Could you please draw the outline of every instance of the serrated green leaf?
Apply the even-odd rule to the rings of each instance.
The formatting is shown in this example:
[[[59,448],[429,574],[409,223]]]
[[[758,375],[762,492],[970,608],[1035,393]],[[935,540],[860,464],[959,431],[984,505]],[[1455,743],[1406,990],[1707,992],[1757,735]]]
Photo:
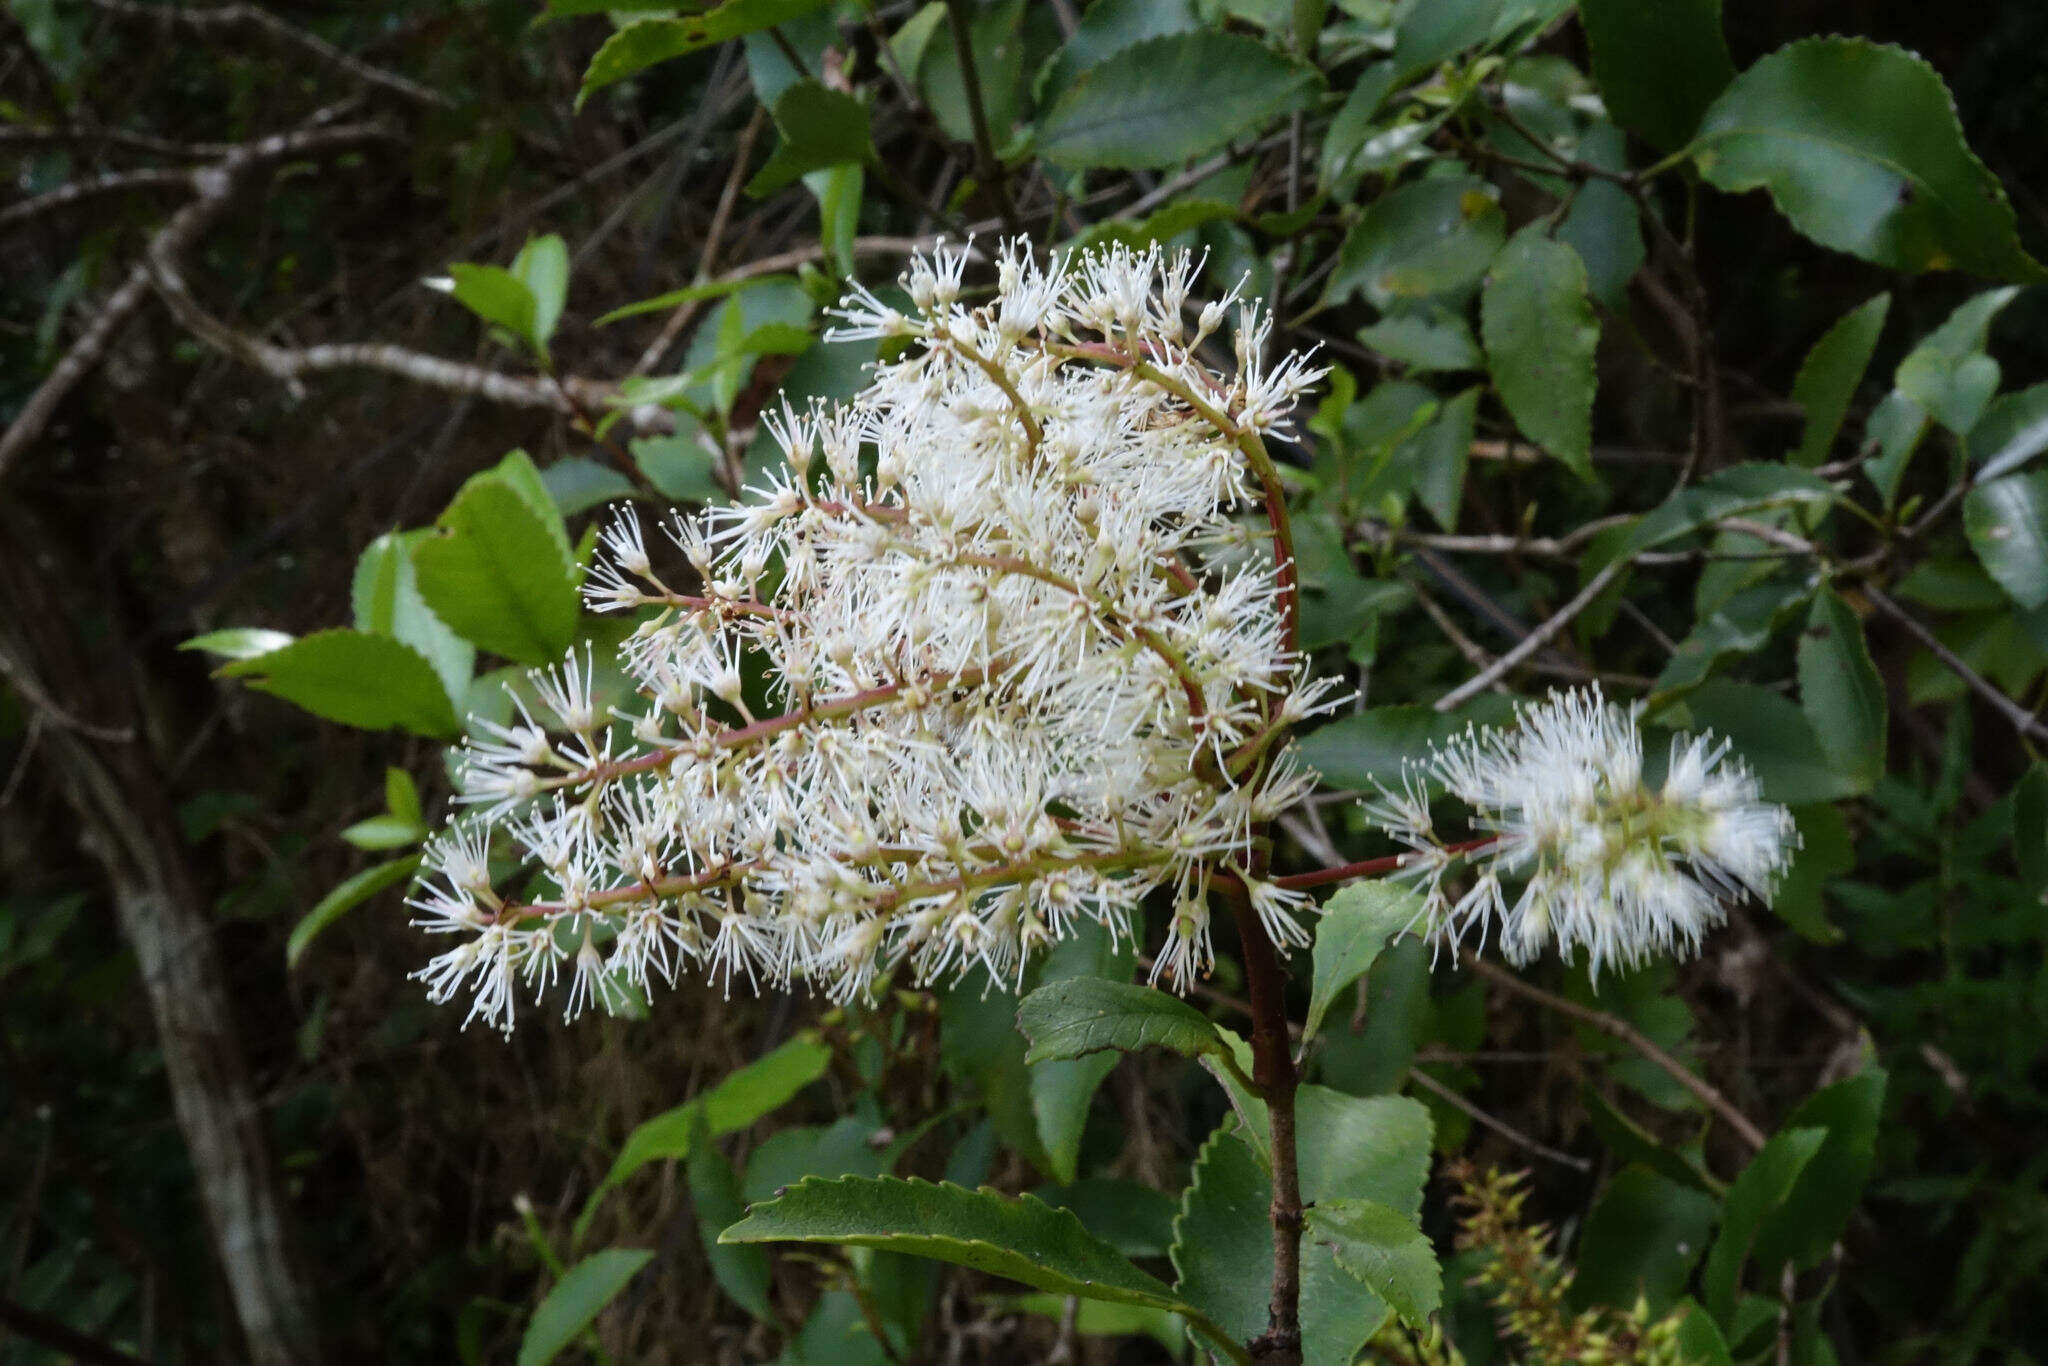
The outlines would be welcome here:
[[[1202,1310],[1237,1341],[1248,1341],[1266,1327],[1273,1262],[1269,1208],[1272,1196],[1270,1179],[1244,1141],[1220,1128],[1202,1145],[1173,1225],[1173,1243],[1169,1255],[1177,1274],[1175,1293]]]
[[[2009,475],[1971,489],[1964,499],[1964,520],[1968,538],[1982,565],[2015,602],[2030,610],[2048,602],[2048,472],[2038,471]]]
[[[1907,390],[1912,387],[1924,394],[1946,393],[1950,377],[1984,349],[1990,325],[2019,292],[2015,286],[1982,291],[1954,309],[1947,319],[1908,353],[1894,372],[1894,387],[1866,421],[1866,445],[1877,449],[1864,463],[1864,470],[1888,509],[1896,499],[1906,465],[1923,440],[1932,419],[1927,407]],[[1981,366],[1978,379],[1964,381],[1966,393],[1946,402],[1951,421],[1970,416],[1958,406],[1981,389]]]
[[[295,967],[315,938],[345,914],[368,899],[410,877],[420,867],[420,856],[414,855],[378,864],[352,875],[334,888],[298,921],[288,938],[286,949],[286,968]]]
[[[420,593],[434,613],[452,629],[481,648],[522,663],[539,665],[558,660],[574,636],[579,608],[576,567],[551,534],[547,524],[509,484],[498,477],[482,477],[468,483],[438,521],[436,534],[422,539],[412,550]]]
[[[1314,68],[1296,62],[1248,36],[1207,30],[1154,37],[1127,47],[1080,74],[1039,122],[1036,144],[1042,157],[1056,165],[1075,168],[1141,169],[1171,166],[1218,149],[1231,139],[1303,106],[1322,80]]]
[[[1270,1177],[1243,1138],[1220,1129],[1204,1144],[1174,1227],[1173,1261],[1179,1274],[1178,1292],[1196,1303],[1242,1340],[1264,1330],[1273,1269]],[[1385,1304],[1338,1265],[1330,1247],[1307,1240],[1302,1246],[1300,1318],[1306,1362],[1350,1362],[1389,1314]]]
[[[1580,0],[1579,10],[1590,48],[1592,74],[1608,112],[1615,122],[1667,151],[1685,144],[1699,125],[1701,116],[1736,75],[1722,29],[1720,0]]]
[[[986,1188],[974,1191],[948,1183],[935,1184],[918,1179],[846,1177],[834,1181],[811,1177],[787,1189],[778,1199],[752,1207],[744,1220],[725,1231],[720,1240],[729,1243],[790,1241],[873,1248],[963,1265],[1043,1290],[1110,1302],[1147,1305],[1183,1313],[1199,1326],[1214,1328],[1207,1318],[1113,1248],[1088,1234],[1074,1215],[1028,1196],[1009,1198]],[[1240,1347],[1231,1359],[1249,1361]]]
[[[1034,85],[1034,95],[1040,107],[1050,108],[1081,73],[1119,52],[1146,39],[1191,31],[1200,25],[1192,0],[1097,0],[1084,10],[1072,36],[1041,68]]]
[[[1325,303],[1338,303],[1361,291],[1377,307],[1385,309],[1398,300],[1427,298],[1462,290],[1483,276],[1505,241],[1505,219],[1494,192],[1483,182],[1471,177],[1435,177],[1400,186],[1375,200],[1345,237],[1323,295]]]
[[[400,728],[432,738],[452,738],[460,728],[443,683],[425,657],[411,647],[389,638],[346,629],[331,629],[303,637],[278,650],[228,664],[218,671],[223,676],[241,678],[251,687],[285,699],[318,716],[365,730]]]
[[[827,0],[725,0],[702,13],[684,17],[652,16],[636,19],[618,28],[593,56],[585,72],[576,101],[578,110],[593,92],[629,78],[654,65],[733,38],[795,20],[823,6]]]
[[[1070,1059],[1105,1050],[1131,1052],[1147,1047],[1162,1047],[1189,1057],[1221,1053],[1224,1047],[1215,1026],[1195,1008],[1177,997],[1150,987],[1089,977],[1074,977],[1044,986],[1025,997],[1017,1010],[1017,1026],[1032,1043],[1025,1060],[1031,1064],[1049,1059]]]
[[[1948,91],[1931,65],[1901,49],[1852,38],[1826,37],[1797,41],[1765,57],[1740,74],[1704,115],[1692,148],[1702,176],[1731,193],[1765,188],[1795,228],[1818,243],[1901,271],[1959,269],[1991,278],[2034,281],[2044,273],[2019,244],[2013,211],[1999,182],[1969,150]]]
[[[1482,330],[1489,366],[1502,402],[1524,434],[1583,478],[1591,479],[1591,415],[1596,383],[1595,358],[1601,328],[1587,295],[1587,272],[1575,250],[1548,237],[1539,223],[1518,232],[1494,261],[1482,299]]]
[[[1441,1303],[1442,1275],[1434,1250],[1413,1217],[1369,1200],[1336,1198],[1319,1201],[1308,1211],[1306,1237],[1330,1248],[1338,1264],[1386,1304],[1410,1327],[1422,1328]]]
[[[190,638],[180,643],[177,648],[181,650],[196,650],[232,661],[252,659],[282,649],[297,638],[288,633],[264,628],[245,627],[221,629]]]
[[[1790,458],[1799,465],[1810,467],[1825,463],[1872,356],[1892,301],[1889,291],[1876,296],[1840,318],[1814,346],[1804,360],[1793,385],[1792,399],[1804,409],[1805,421],[1800,445]]]
[[[1796,654],[1802,708],[1824,752],[1856,793],[1868,792],[1885,774],[1888,728],[1885,689],[1865,643],[1862,622],[1839,594],[1825,588],[1817,594]]]
[[[1315,1036],[1327,1011],[1341,992],[1370,970],[1389,938],[1410,926],[1424,910],[1421,899],[1411,887],[1387,881],[1364,881],[1341,888],[1325,906],[1314,933],[1312,993],[1304,1023],[1304,1041]]]
[[[655,1255],[649,1250],[614,1248],[594,1253],[569,1270],[543,1300],[523,1336],[516,1366],[546,1366],[580,1335]]]
[[[573,561],[576,557],[572,550],[563,516],[542,474],[523,449],[514,449],[506,454],[495,466],[471,478],[468,483],[495,479],[510,488],[545,525],[550,536],[562,553]]]

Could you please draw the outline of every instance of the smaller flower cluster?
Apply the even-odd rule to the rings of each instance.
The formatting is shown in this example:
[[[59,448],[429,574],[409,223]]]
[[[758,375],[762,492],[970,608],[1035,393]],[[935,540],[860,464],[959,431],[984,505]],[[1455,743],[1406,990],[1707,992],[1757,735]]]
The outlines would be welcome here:
[[[1676,735],[1660,787],[1647,783],[1636,715],[1608,702],[1596,687],[1566,691],[1520,709],[1513,728],[1472,728],[1405,773],[1399,791],[1386,790],[1367,806],[1369,818],[1410,848],[1403,871],[1423,885],[1429,922],[1455,941],[1471,926],[1497,925],[1504,954],[1517,965],[1529,961],[1554,939],[1567,961],[1584,946],[1595,976],[1605,966],[1635,967],[1657,953],[1694,954],[1705,932],[1725,919],[1727,902],[1748,894],[1768,903],[1799,842],[1787,809],[1762,801],[1751,771],[1710,735]],[[1457,845],[1441,841],[1431,820],[1429,795],[1438,786],[1470,807],[1475,825],[1491,836]],[[1446,889],[1446,873],[1463,859],[1473,873],[1471,883],[1455,897]]]

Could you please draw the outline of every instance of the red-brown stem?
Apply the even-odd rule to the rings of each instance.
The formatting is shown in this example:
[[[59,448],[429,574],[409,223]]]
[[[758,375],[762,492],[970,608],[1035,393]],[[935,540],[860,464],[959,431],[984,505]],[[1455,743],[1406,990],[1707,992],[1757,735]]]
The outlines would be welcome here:
[[[984,670],[972,669],[950,675],[936,674],[920,680],[909,680],[832,698],[739,727],[728,729],[711,738],[715,747],[723,749],[738,748],[814,720],[842,716],[892,699],[915,686],[962,688],[978,686],[987,677]],[[573,787],[629,774],[657,770],[695,752],[690,746],[676,746],[628,759],[601,764],[570,774],[567,781]]]
[[[1400,871],[1421,857],[1412,851],[1274,878],[1273,883],[1282,888],[1303,889],[1364,877],[1375,876]],[[1486,848],[1498,842],[1498,836],[1488,836],[1445,846],[1443,852],[1449,855],[1460,855]]]
[[[1295,1103],[1298,1079],[1291,1052],[1285,1000],[1286,976],[1264,927],[1244,894],[1230,897],[1240,938],[1252,1014],[1253,1079],[1268,1108],[1272,1173],[1272,1197],[1269,1214],[1273,1233],[1274,1262],[1267,1331],[1248,1344],[1253,1359],[1269,1366],[1300,1366],[1300,1253],[1303,1219],[1295,1125]]]

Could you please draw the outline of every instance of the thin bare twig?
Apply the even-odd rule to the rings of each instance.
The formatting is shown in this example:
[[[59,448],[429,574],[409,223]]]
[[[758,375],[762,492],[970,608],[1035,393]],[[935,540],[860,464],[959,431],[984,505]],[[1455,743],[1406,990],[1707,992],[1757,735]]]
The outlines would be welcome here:
[[[137,2],[133,0],[87,0],[97,9],[117,17],[164,27],[181,26],[203,34],[238,29],[255,32],[276,46],[295,52],[369,86],[392,93],[412,103],[438,109],[453,109],[456,101],[438,91],[410,79],[368,63],[252,3],[236,3],[207,7],[188,7]]]
[[[1458,955],[1460,964],[1493,983],[1542,1006],[1586,1024],[1630,1047],[1670,1076],[1727,1123],[1752,1150],[1759,1149],[1767,1142],[1767,1134],[1718,1090],[1623,1019],[1544,990],[1461,947]]]
[[[195,197],[176,212],[152,238],[142,261],[137,262],[73,344],[29,398],[0,439],[0,480],[23,450],[40,438],[64,398],[99,362],[110,343],[150,292],[154,260],[180,258],[226,209],[245,174],[274,161],[396,136],[393,130],[380,122],[310,127],[242,143],[216,164],[191,173]]]
[[[1873,584],[1865,583],[1859,591],[1878,609],[1897,622],[1924,647],[2013,725],[2023,738],[2048,741],[2048,728],[2037,717],[1987,680],[1922,624],[1905,608]]]
[[[1594,600],[1630,563],[1624,558],[1613,561],[1599,571],[1573,598],[1485,669],[1438,699],[1434,708],[1441,713],[1451,711],[1490,686],[1540,650]]]
[[[1407,1074],[1410,1081],[1466,1115],[1475,1122],[1497,1133],[1536,1156],[1583,1173],[1590,1171],[1592,1164],[1587,1160],[1545,1145],[1478,1107],[1452,1088],[1417,1067],[1410,1067]]]
[[[146,189],[191,189],[198,171],[151,168],[110,173],[66,184],[45,193],[0,209],[0,227],[5,227],[99,196]]]

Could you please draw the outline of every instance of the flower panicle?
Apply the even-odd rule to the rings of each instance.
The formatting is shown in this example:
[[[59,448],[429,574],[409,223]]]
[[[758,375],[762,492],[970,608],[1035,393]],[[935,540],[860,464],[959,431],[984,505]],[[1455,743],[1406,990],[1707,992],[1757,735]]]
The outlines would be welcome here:
[[[1260,877],[1253,833],[1313,784],[1285,733],[1338,701],[1288,644],[1285,597],[1269,539],[1249,533],[1260,496],[1243,434],[1275,430],[1321,370],[1304,357],[1266,357],[1269,325],[1253,310],[1238,320],[1235,369],[1213,370],[1195,354],[1241,302],[1191,303],[1194,258],[1118,247],[1043,263],[1015,242],[996,250],[993,295],[969,297],[970,244],[915,257],[902,279],[907,311],[857,286],[835,311],[835,336],[907,342],[850,402],[763,414],[783,459],[730,506],[668,518],[658,539],[624,511],[605,528],[584,595],[592,610],[625,615],[633,628],[609,658],[586,648],[532,679],[503,723],[478,720],[456,761],[462,817],[436,844],[413,902],[421,926],[452,944],[418,974],[435,998],[472,997],[472,1017],[509,1029],[517,998],[567,981],[567,1014],[643,992],[693,966],[726,990],[802,984],[847,1001],[899,969],[920,982],[980,970],[1014,984],[1037,950],[1090,922],[1133,936],[1141,901],[1170,888],[1178,906],[1158,961],[1177,987],[1210,966],[1207,881],[1220,868],[1248,884],[1259,919],[1281,945],[1305,943],[1306,899]]]

